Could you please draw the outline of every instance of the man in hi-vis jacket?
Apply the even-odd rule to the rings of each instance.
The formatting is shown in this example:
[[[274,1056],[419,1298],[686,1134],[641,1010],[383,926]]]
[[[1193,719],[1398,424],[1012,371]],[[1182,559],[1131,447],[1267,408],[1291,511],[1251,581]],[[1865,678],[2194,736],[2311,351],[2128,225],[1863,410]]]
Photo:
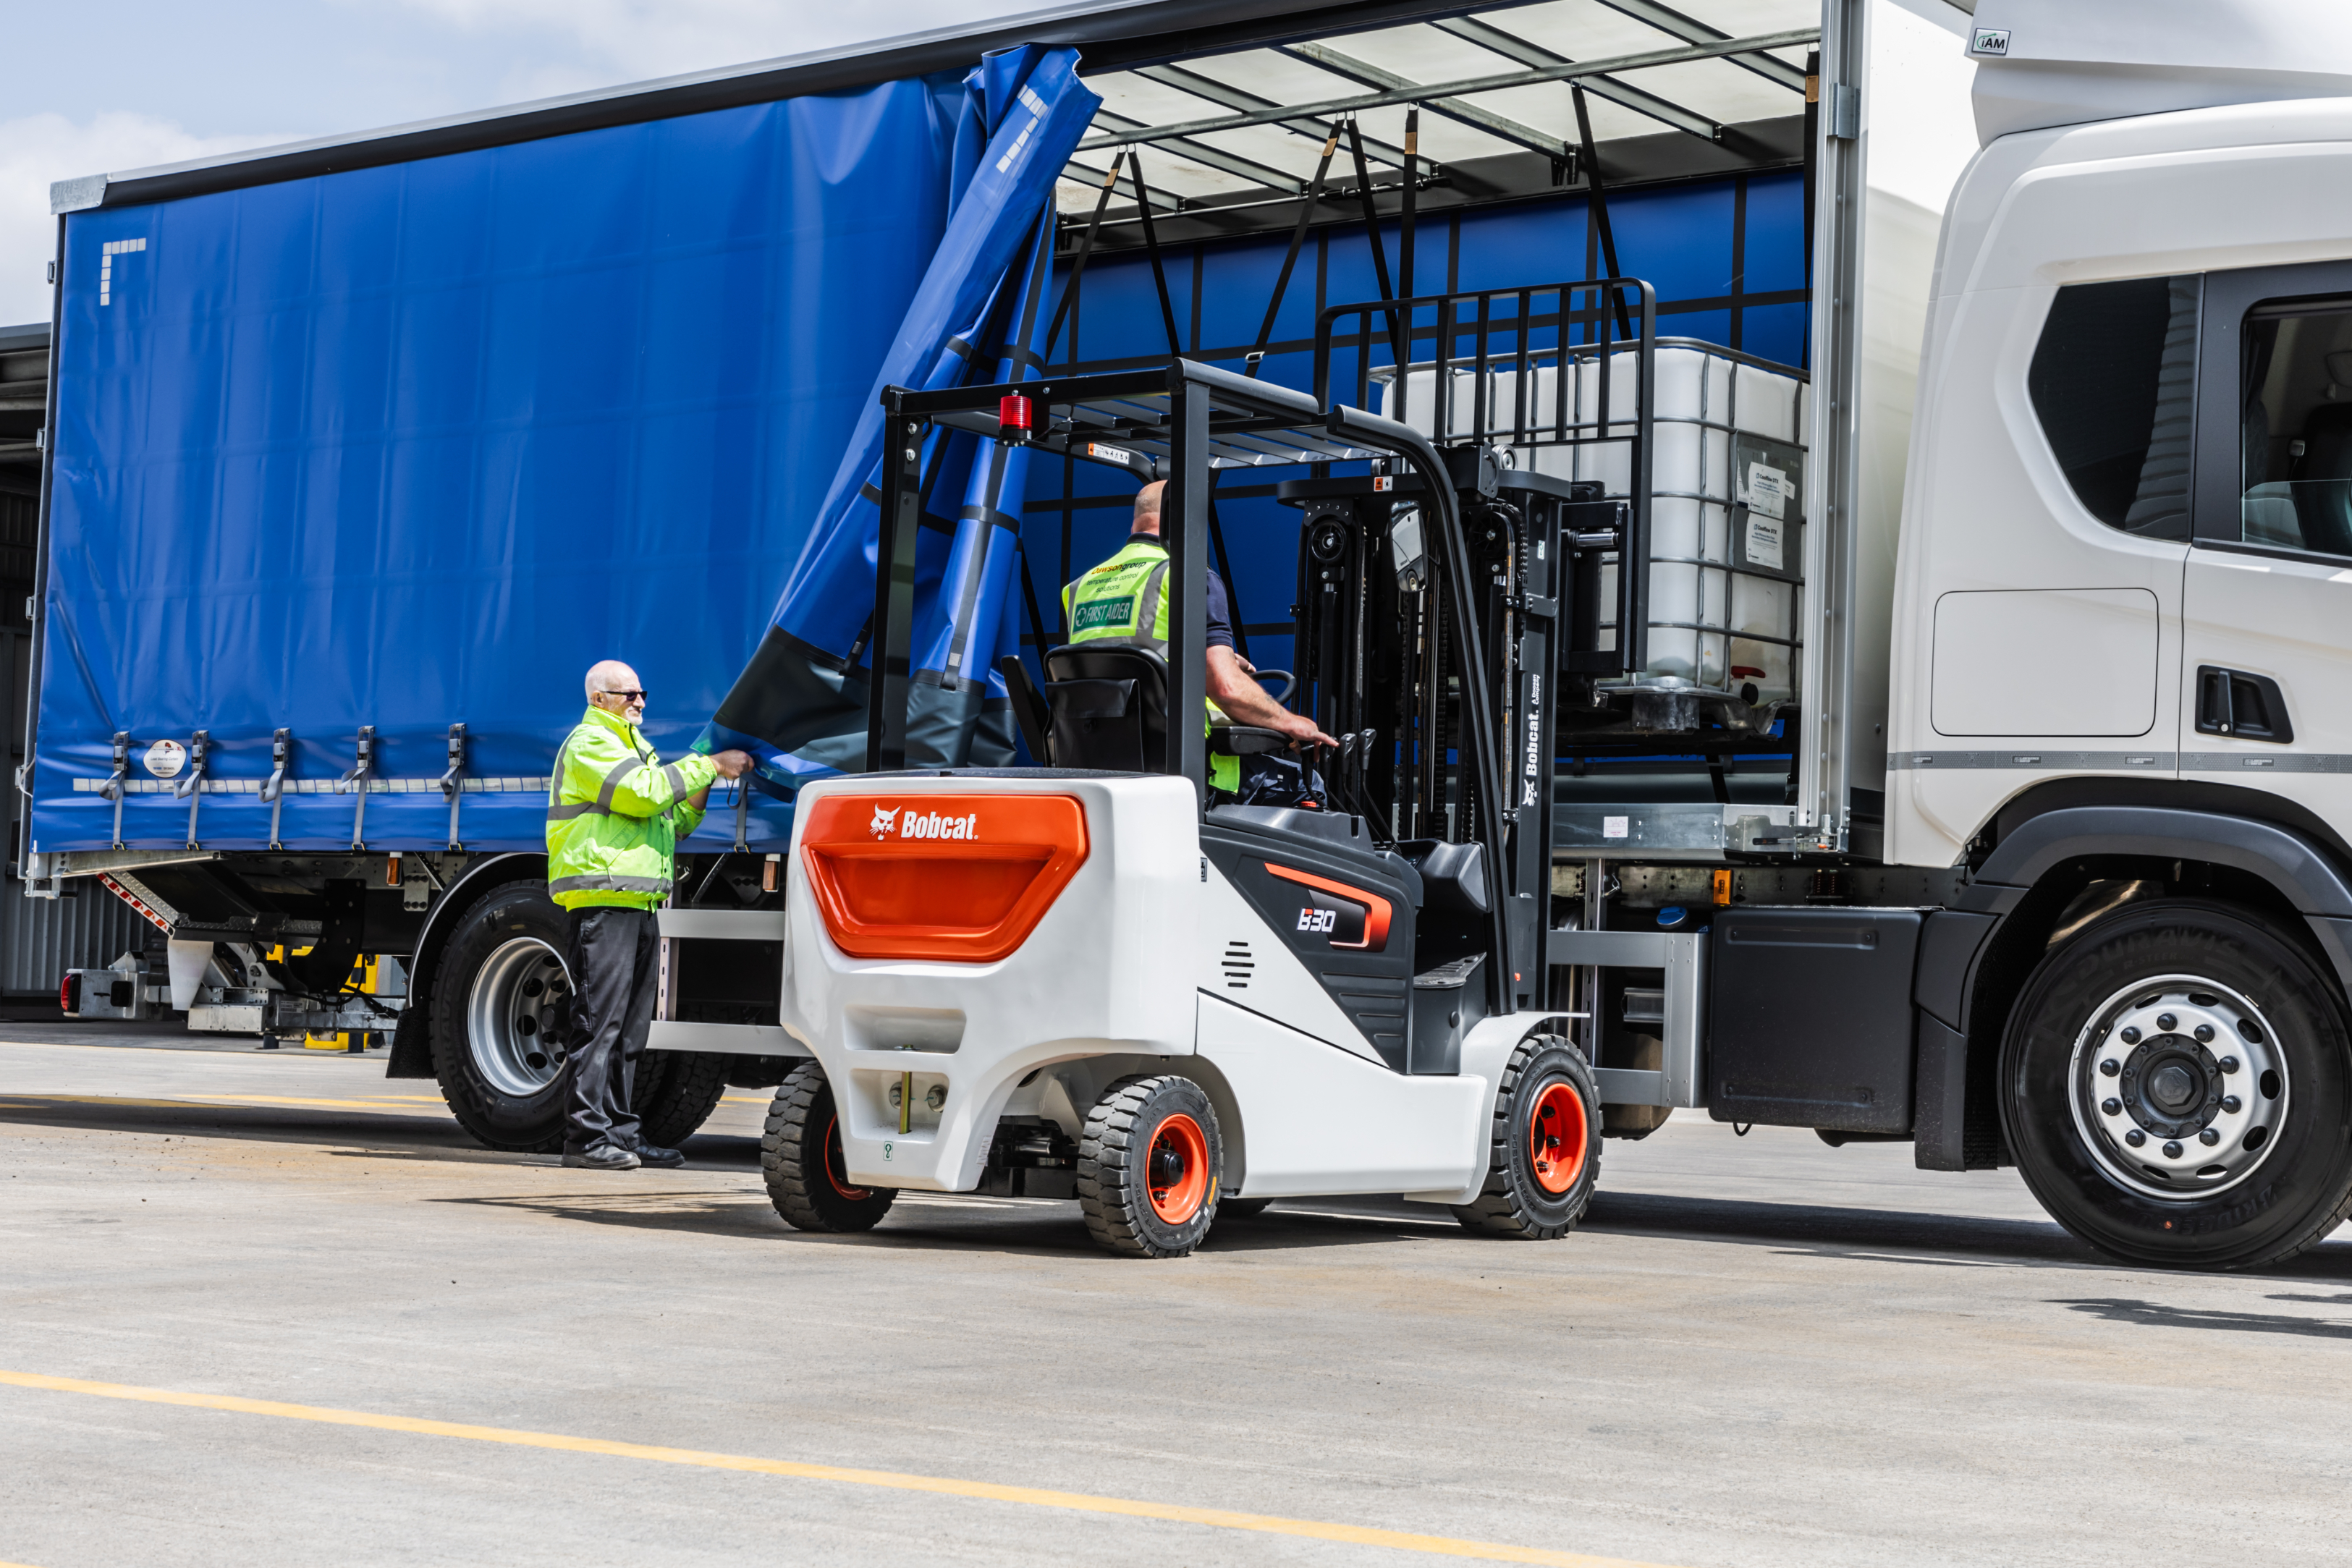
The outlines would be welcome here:
[[[738,778],[752,759],[738,749],[664,763],[638,732],[646,695],[634,669],[609,659],[591,667],[584,683],[589,707],[559,752],[553,770],[546,827],[550,894],[569,915],[566,961],[573,988],[571,1042],[565,1064],[566,1130],[562,1165],[593,1169],[674,1168],[684,1164],[680,1153],[644,1144],[632,1098],[635,1063],[646,1046],[656,993],[658,945],[656,909],[672,889],[675,843],[700,824],[713,780]]]

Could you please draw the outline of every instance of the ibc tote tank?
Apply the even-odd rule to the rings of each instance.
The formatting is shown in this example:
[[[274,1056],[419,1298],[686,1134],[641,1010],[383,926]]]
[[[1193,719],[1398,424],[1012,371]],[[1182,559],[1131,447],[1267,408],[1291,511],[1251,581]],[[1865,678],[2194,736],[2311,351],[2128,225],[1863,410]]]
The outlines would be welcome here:
[[[1648,665],[1638,674],[1600,683],[1605,690],[1712,692],[1760,706],[1795,701],[1802,574],[1805,373],[1694,339],[1659,339],[1654,352]],[[1518,379],[1507,362],[1484,373],[1459,365],[1449,371],[1445,440],[1468,442],[1479,424],[1477,398],[1486,398],[1484,426],[1518,465],[1558,477],[1600,481],[1610,497],[1629,497],[1639,384],[1639,351],[1628,348],[1610,354],[1606,436],[1599,351],[1571,352],[1564,410],[1557,362],[1530,367],[1527,439],[1515,442]],[[1433,366],[1411,366],[1403,382],[1407,422],[1433,437],[1436,384]],[[1601,603],[1614,605],[1616,566],[1603,567]],[[1391,375],[1384,393],[1382,413],[1396,418],[1399,387]]]

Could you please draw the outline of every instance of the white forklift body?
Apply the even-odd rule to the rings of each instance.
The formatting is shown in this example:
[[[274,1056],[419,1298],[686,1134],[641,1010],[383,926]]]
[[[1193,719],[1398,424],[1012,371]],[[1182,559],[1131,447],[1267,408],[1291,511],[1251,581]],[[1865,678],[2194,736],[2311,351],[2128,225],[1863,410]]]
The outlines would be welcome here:
[[[998,1121],[1008,1115],[1045,1117],[1076,1141],[1087,1112],[1113,1080],[1136,1071],[1179,1071],[1208,1089],[1224,1141],[1223,1188],[1249,1197],[1403,1191],[1437,1203],[1468,1203],[1485,1175],[1485,1126],[1501,1067],[1526,1022],[1498,1018],[1469,1031],[1456,1075],[1398,1073],[1260,912],[1202,850],[1195,793],[1184,779],[1010,772],[845,778],[811,785],[801,796],[788,902],[791,964],[783,998],[785,1027],[810,1048],[834,1087],[848,1178],[864,1186],[968,1191],[979,1184]],[[1055,860],[1033,855],[1019,803],[1066,803],[1081,835],[1066,877],[1009,952],[981,963],[952,956],[961,944],[992,951],[1014,932],[970,924],[970,907],[925,897],[917,921],[860,920],[859,891],[838,871],[845,846],[884,902],[895,874],[934,886],[959,885],[974,862],[1034,868],[1040,882],[1059,878]],[[931,948],[940,957],[858,957],[842,939],[866,950]],[[1313,890],[1302,883],[1294,925],[1314,923]],[[960,836],[931,837],[920,830],[944,820]],[[842,827],[871,841],[837,847]]]

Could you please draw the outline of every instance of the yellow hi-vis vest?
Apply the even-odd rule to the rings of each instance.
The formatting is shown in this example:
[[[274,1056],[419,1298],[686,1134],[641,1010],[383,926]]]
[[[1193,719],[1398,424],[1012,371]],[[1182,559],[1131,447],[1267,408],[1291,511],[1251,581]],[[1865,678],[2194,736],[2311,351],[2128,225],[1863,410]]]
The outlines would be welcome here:
[[[1100,642],[1148,649],[1166,657],[1169,643],[1169,609],[1164,586],[1169,569],[1169,551],[1156,537],[1131,538],[1120,550],[1066,587],[1062,595],[1065,622],[1072,643]],[[1228,793],[1239,793],[1239,758],[1211,752],[1209,758],[1212,788]],[[1226,717],[1212,702],[1205,704],[1204,733],[1213,733],[1214,725]]]
[[[560,750],[552,771],[546,826],[550,894],[565,910],[598,905],[654,908],[671,892],[676,841],[692,833],[705,814],[690,799],[718,778],[716,765],[706,756],[690,754],[667,765],[627,721],[591,706]]]

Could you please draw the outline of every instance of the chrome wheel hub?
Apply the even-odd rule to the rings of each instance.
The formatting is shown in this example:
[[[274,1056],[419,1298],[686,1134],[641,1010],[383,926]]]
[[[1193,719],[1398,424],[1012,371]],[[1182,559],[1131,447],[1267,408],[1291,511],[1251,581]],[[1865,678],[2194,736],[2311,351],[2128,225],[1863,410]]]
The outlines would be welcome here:
[[[2253,1001],[2224,986],[2199,977],[2173,976],[2147,980],[2112,997],[2095,1011],[2075,1044],[2068,1078],[2076,1127],[2106,1175],[2129,1190],[2155,1198],[2197,1198],[2242,1182],[2267,1157],[2287,1109],[2288,1085],[2274,1031]]]
[[[561,1071],[568,1051],[572,998],[572,984],[561,956],[546,943],[533,937],[517,937],[493,950],[476,977],[467,1002],[467,1021],[470,1052],[482,1075],[498,1092],[519,1099],[540,1093]]]

